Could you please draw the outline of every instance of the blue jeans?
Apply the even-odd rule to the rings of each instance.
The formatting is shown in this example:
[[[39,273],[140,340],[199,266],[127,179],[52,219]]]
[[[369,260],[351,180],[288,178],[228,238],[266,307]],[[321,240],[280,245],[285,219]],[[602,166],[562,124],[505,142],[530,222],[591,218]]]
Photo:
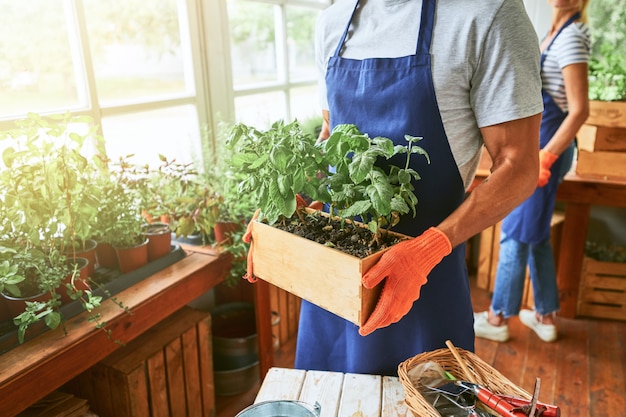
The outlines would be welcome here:
[[[528,264],[533,290],[535,309],[540,315],[546,315],[558,311],[559,307],[558,289],[556,283],[556,272],[550,239],[538,244],[525,244],[509,237],[504,234],[501,234],[499,259],[491,308],[497,315],[501,313],[504,319],[519,314],[524,287],[526,268]]]
[[[528,244],[520,242],[501,232],[499,260],[496,272],[496,279],[491,306],[492,311],[497,315],[501,314],[505,319],[519,314],[523,294],[526,269],[528,264],[533,291],[535,310],[542,316],[558,311],[559,307],[559,299],[556,278],[556,270],[550,238],[538,244]],[[571,167],[574,153],[574,143],[562,155],[562,160],[559,176],[559,183]]]

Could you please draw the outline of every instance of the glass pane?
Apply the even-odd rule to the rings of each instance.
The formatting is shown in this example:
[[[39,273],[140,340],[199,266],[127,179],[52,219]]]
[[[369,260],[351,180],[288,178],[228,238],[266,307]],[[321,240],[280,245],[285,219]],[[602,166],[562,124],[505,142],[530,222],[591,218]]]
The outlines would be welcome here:
[[[82,74],[76,73],[76,68],[83,68],[72,60],[78,56],[76,49],[72,52],[66,17],[65,2],[61,0],[32,0],[26,1],[0,0],[0,96],[0,118],[31,112],[39,113],[78,107],[80,104],[85,105],[86,101],[84,91],[80,99],[76,82],[76,78],[82,78]]]
[[[162,154],[181,163],[197,163],[201,166],[202,157],[199,133],[200,129],[195,106],[189,105],[138,113],[106,117],[102,121],[103,133],[109,158],[116,161],[119,157],[134,154],[130,161],[139,164],[147,164],[154,166],[159,164],[158,154]]]
[[[290,78],[293,81],[312,79],[316,79],[315,53],[314,50],[314,34],[316,21],[319,11],[308,8],[298,7],[287,7],[286,18],[287,16],[287,28]]]
[[[308,119],[321,117],[321,108],[319,104],[317,89],[316,85],[312,86],[291,89],[291,117],[300,121],[304,121]]]
[[[230,30],[233,79],[234,86],[238,86],[266,81],[277,80],[277,63],[275,41],[274,6],[269,4],[256,3],[243,0],[228,0],[228,11]]]
[[[236,117],[237,121],[254,126],[258,129],[266,129],[270,127],[272,123],[279,119],[284,119],[286,114],[284,94],[281,92],[269,93],[245,96],[236,98],[235,103]]]
[[[139,99],[191,92],[193,88],[191,69],[188,65],[188,48],[182,48],[178,14],[178,5],[183,3],[176,0],[162,0],[157,3],[140,0],[86,0],[84,3],[89,41],[93,60],[99,99],[102,104],[137,101]]]

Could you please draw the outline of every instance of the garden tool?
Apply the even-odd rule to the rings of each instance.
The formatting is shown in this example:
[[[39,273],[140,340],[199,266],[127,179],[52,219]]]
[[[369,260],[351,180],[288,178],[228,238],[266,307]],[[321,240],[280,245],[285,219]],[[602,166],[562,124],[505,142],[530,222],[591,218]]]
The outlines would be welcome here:
[[[476,408],[476,395],[470,390],[452,383],[448,383],[438,387],[427,386],[421,392],[423,396],[438,412],[443,417],[488,417],[492,416],[485,411]]]
[[[499,414],[505,417],[560,417],[560,409],[556,406],[537,402],[539,384],[536,382],[534,394],[531,400],[504,395],[497,395],[481,385],[463,381],[455,381],[456,384],[473,391],[476,395],[477,399]]]

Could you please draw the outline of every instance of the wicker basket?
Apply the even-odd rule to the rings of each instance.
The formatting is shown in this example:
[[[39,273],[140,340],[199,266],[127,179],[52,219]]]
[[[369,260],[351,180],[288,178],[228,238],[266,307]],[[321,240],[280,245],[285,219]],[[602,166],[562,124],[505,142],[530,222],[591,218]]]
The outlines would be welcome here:
[[[427,402],[410,380],[408,372],[419,364],[432,361],[437,363],[457,379],[477,383],[497,394],[511,395],[526,399],[533,398],[530,394],[517,386],[473,353],[456,347],[456,350],[465,363],[471,375],[466,377],[462,367],[448,348],[437,350],[420,354],[401,363],[398,368],[398,374],[405,392],[405,401],[410,410],[418,417],[441,417],[435,408]]]

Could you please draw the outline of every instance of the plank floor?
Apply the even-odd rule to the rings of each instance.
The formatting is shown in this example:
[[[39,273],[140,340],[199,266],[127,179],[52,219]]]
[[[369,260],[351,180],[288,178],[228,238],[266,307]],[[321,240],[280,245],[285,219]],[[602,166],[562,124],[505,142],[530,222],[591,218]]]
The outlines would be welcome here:
[[[554,343],[544,343],[516,318],[509,321],[511,339],[504,344],[480,339],[476,339],[476,352],[481,358],[519,386],[531,392],[537,377],[541,378],[540,401],[559,405],[563,417],[591,417],[626,416],[626,322],[594,319],[566,319],[558,317],[559,339]],[[259,382],[245,393],[235,396],[217,397],[217,417],[232,417],[253,402],[260,386]],[[277,349],[274,366],[292,368],[294,362],[295,340]],[[474,286],[472,292],[474,311],[482,311],[488,308],[490,299],[489,291],[478,289]]]

